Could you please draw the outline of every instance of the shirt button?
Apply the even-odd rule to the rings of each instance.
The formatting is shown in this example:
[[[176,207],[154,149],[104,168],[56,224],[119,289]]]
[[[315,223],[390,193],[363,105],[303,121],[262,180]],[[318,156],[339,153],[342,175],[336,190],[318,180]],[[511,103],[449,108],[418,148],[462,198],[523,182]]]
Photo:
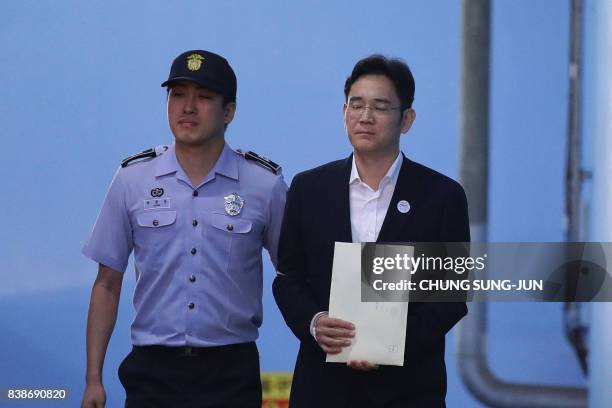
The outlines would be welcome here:
[[[198,224],[198,221],[194,219],[192,222],[192,224],[195,228]]]
[[[196,248],[192,248],[190,252],[191,252],[192,255],[195,255],[197,251]]]
[[[234,227],[232,224],[227,224],[227,226],[226,227],[228,231],[233,231]]]
[[[188,304],[188,308],[190,309],[194,309],[195,305],[193,302],[191,302]]]
[[[193,283],[194,281],[195,283],[196,277],[193,275],[192,275],[189,277],[189,281]]]
[[[199,194],[197,190],[194,190],[193,192],[193,196],[195,197],[199,196],[197,195]]]
[[[159,221],[157,220],[153,220],[152,225],[156,227],[159,225]]]

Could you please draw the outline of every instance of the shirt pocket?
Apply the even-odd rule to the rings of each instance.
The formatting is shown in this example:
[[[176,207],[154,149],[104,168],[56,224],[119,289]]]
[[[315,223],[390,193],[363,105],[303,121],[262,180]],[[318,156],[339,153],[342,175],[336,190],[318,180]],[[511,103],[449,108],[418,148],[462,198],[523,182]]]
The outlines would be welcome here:
[[[230,234],[247,234],[251,231],[252,227],[252,221],[245,219],[236,219],[223,214],[212,213],[211,225],[215,228],[224,231]]]
[[[164,258],[159,256],[160,252],[166,254],[171,250],[172,246],[177,244],[177,232],[176,228],[177,224],[177,215],[176,211],[152,211],[143,213],[136,215],[136,225],[134,229],[134,246],[136,251],[135,255],[139,260],[147,262],[151,261],[150,257]]]
[[[234,217],[221,213],[212,213],[207,215],[208,219],[208,225],[204,231],[205,245],[210,248],[211,252],[215,258],[215,266],[229,274],[243,273],[257,268],[261,260],[261,235],[259,226],[255,220],[239,217],[241,218]]]
[[[143,213],[137,216],[137,222],[140,227],[149,228],[160,228],[174,224],[176,220],[176,211],[164,211],[162,212],[149,212]]]

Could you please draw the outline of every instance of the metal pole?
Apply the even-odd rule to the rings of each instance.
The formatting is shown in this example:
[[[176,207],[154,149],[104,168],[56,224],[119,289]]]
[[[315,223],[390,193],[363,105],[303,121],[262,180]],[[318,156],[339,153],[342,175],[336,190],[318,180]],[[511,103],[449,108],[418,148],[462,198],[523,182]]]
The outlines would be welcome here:
[[[566,242],[577,242],[582,241],[581,232],[582,220],[580,215],[583,173],[582,166],[582,145],[580,113],[582,60],[582,38],[583,4],[582,0],[571,0],[571,19],[569,69],[568,132],[566,174],[565,208]],[[566,337],[573,347],[584,374],[588,372],[586,338],[587,328],[582,320],[581,303],[569,302],[564,304],[563,314]]]
[[[462,5],[462,25],[461,74],[460,131],[461,135],[460,152],[460,178],[468,198],[472,240],[476,242],[487,242],[489,143],[488,139],[489,117],[489,76],[490,42],[490,0],[463,0]]]

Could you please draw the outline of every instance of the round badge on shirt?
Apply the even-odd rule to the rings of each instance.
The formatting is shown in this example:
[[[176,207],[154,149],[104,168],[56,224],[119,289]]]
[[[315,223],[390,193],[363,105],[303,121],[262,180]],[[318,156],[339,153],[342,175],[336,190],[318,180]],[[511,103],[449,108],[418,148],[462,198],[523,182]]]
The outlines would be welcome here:
[[[404,214],[408,212],[410,210],[410,206],[409,202],[405,200],[402,200],[397,203],[397,207],[398,211]]]

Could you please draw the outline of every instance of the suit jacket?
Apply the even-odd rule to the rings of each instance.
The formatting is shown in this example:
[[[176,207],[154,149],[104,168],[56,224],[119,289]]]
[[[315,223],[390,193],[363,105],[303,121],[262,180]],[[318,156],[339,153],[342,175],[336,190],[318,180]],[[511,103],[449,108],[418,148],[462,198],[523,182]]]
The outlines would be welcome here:
[[[465,303],[409,303],[404,367],[382,366],[376,370],[365,372],[356,371],[343,364],[325,362],[325,355],[309,332],[311,319],[318,312],[328,310],[334,247],[334,242],[352,242],[349,203],[349,181],[352,159],[350,155],[347,159],[335,161],[296,175],[289,189],[279,244],[278,274],[273,285],[274,297],[287,324],[300,341],[300,348],[295,367],[290,402],[292,408],[346,407],[352,392],[360,391],[379,406],[412,406],[443,407],[446,393],[446,372],[444,360],[445,334],[468,312]],[[450,178],[404,157],[392,199],[376,242],[468,242],[470,238],[466,196],[462,187]],[[396,207],[399,200],[407,200],[411,207],[408,213],[401,213]]]

